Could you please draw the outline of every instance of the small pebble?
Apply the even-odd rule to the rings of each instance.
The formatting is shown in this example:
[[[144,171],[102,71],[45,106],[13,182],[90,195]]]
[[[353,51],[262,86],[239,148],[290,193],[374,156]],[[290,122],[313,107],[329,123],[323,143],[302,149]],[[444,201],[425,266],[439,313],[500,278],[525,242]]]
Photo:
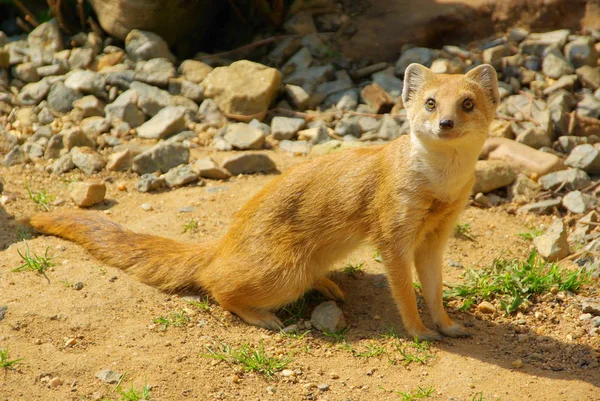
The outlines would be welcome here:
[[[78,282],[73,285],[73,289],[77,290],[78,291],[82,289],[83,289],[84,285],[82,282]]]
[[[281,372],[281,376],[286,377],[291,377],[296,375],[296,373],[292,370],[288,369],[286,369]]]
[[[141,208],[145,211],[151,211],[153,208],[151,204],[147,203],[143,203],[142,205],[141,203]]]
[[[74,346],[77,342],[78,341],[74,338],[70,338],[65,341],[65,345],[66,347],[70,347]]]
[[[327,384],[318,384],[317,387],[320,391],[324,392],[329,390],[330,386]]]
[[[487,301],[482,301],[477,307],[478,311],[485,314],[492,314],[496,313],[497,310],[495,306],[491,303]]]
[[[53,388],[55,388],[60,386],[64,383],[63,382],[59,377],[53,377],[49,382],[49,386]]]
[[[267,392],[271,394],[275,394],[277,391],[277,387],[273,386],[268,386],[266,390],[267,390]]]
[[[122,191],[126,191],[127,189],[127,187],[125,183],[121,182],[117,184],[117,190]]]
[[[512,366],[517,369],[522,368],[523,364],[522,360],[521,359],[517,359],[512,362]]]

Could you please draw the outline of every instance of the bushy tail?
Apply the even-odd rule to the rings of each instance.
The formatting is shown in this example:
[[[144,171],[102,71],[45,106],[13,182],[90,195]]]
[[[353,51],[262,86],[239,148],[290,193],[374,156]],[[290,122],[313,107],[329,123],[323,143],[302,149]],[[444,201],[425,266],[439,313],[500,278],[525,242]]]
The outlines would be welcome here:
[[[97,258],[109,264],[122,269],[133,275],[140,281],[166,291],[198,290],[202,287],[199,271],[211,262],[212,246],[185,244],[157,236],[134,233],[103,217],[100,213],[79,211],[41,213],[28,219],[29,225],[42,233],[54,235],[78,243],[88,250]]]

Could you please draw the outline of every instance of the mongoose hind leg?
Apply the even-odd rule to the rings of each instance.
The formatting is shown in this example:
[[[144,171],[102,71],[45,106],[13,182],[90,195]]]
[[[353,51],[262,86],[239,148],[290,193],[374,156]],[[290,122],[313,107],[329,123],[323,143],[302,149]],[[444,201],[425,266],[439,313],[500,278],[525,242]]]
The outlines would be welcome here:
[[[316,280],[313,286],[316,290],[322,293],[323,295],[332,300],[339,301],[343,302],[345,298],[343,291],[339,287],[338,285],[331,280],[325,277],[319,278],[321,279]]]
[[[280,319],[274,314],[268,311],[252,309],[252,308],[244,306],[221,303],[221,306],[225,309],[235,314],[249,324],[271,330],[279,330],[284,327],[284,326]]]

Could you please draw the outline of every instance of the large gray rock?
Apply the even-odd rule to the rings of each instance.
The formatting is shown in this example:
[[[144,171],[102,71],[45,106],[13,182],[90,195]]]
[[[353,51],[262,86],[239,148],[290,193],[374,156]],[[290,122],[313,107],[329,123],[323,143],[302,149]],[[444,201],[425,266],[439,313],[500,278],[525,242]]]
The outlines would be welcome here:
[[[533,242],[539,254],[547,260],[553,262],[563,259],[570,254],[569,245],[567,241],[567,230],[562,219],[556,219],[544,234],[533,239]]]
[[[600,151],[592,145],[588,144],[584,144],[575,147],[565,161],[565,165],[575,168],[581,169],[590,174],[600,174]]]
[[[70,152],[72,159],[73,164],[83,172],[87,175],[91,175],[95,172],[98,172],[102,170],[106,164],[106,162],[102,156],[93,149],[89,147],[75,147]]]
[[[303,118],[294,118],[277,116],[272,119],[271,123],[271,127],[270,131],[273,138],[277,140],[292,139],[295,137],[299,130],[300,130],[305,126],[306,122]]]
[[[74,90],[69,88],[61,81],[56,81],[52,86],[47,96],[48,103],[51,108],[61,113],[66,113],[72,110],[74,102],[79,99],[84,95]]]
[[[343,313],[334,301],[328,301],[320,304],[314,309],[311,315],[311,325],[321,331],[332,333],[340,332],[346,328],[347,326]]]
[[[49,166],[48,171],[53,174],[60,175],[71,170],[75,168],[75,166],[72,160],[72,155],[69,153],[63,155],[57,159]]]
[[[180,65],[178,69],[178,73],[182,76],[188,81],[198,84],[202,82],[213,69],[211,66],[202,62],[195,60],[184,60]]]
[[[166,173],[161,176],[165,181],[166,185],[170,188],[182,186],[198,181],[198,174],[193,170],[191,166],[184,164],[179,166],[178,166],[171,169]]]
[[[258,173],[263,172],[270,172],[276,170],[276,165],[268,155],[260,153],[245,153],[228,157],[223,163],[223,167],[233,175]]]
[[[577,190],[578,191],[572,191],[567,194],[563,197],[562,202],[563,206],[568,210],[573,213],[578,214],[586,213],[589,209],[593,208],[597,204],[597,200],[595,196],[583,193]]]
[[[173,97],[166,91],[139,81],[135,81],[130,84],[130,89],[135,90],[138,95],[138,106],[147,116],[154,116],[162,109],[170,105]]]
[[[595,40],[591,37],[580,37],[566,44],[564,48],[564,52],[567,59],[577,68],[586,65],[594,67],[596,66],[599,55],[595,47]]]
[[[566,190],[576,190],[584,188],[590,184],[591,180],[588,174],[583,170],[574,168],[570,168],[566,170],[562,170],[550,173],[543,176],[537,182],[546,190],[552,190],[562,185]]]
[[[600,117],[600,99],[593,95],[588,93],[583,93],[581,100],[577,104],[576,113],[585,117],[596,118]]]
[[[18,79],[26,83],[35,82],[39,81],[40,77],[37,71],[36,66],[32,63],[24,63],[16,65],[12,69],[12,77]]]
[[[526,54],[541,56],[549,45],[555,45],[561,48],[564,46],[568,39],[570,32],[567,28],[562,30],[540,33],[533,33],[529,35],[527,39],[521,42],[519,46],[521,51]]]
[[[553,79],[557,79],[565,75],[572,74],[574,71],[573,67],[569,63],[569,62],[560,56],[556,55],[553,53],[549,53],[544,59],[542,65],[542,70],[544,74]]]
[[[560,197],[556,199],[549,199],[529,204],[523,206],[518,209],[518,213],[525,213],[544,214],[548,214],[553,212],[555,208],[559,207],[563,201]]]
[[[165,58],[155,58],[145,62],[138,62],[136,68],[135,79],[139,81],[158,86],[165,87],[168,85],[170,79],[175,77],[175,68],[171,62]]]
[[[60,134],[62,137],[62,143],[65,148],[69,151],[76,147],[88,147],[93,148],[95,144],[83,131],[80,127],[73,127],[72,128],[68,128],[61,131]]]
[[[264,135],[262,131],[247,124],[243,123],[234,123],[236,124],[231,124],[225,127],[223,133],[221,134],[223,139],[235,149],[243,150],[262,149],[264,144]]]
[[[218,166],[216,162],[212,158],[208,157],[196,161],[191,165],[192,169],[201,177],[210,179],[221,180],[225,180],[231,177],[231,173],[228,171]]]
[[[481,160],[476,163],[475,174],[476,179],[474,185],[473,192],[477,193],[481,192],[485,193],[510,185],[514,182],[516,175],[509,163],[498,160]]]
[[[156,145],[150,149],[136,156],[133,160],[132,170],[141,175],[148,173],[152,173],[156,171],[166,172],[179,165],[188,163],[189,157],[189,149],[180,143],[174,142],[163,142]]]
[[[77,69],[86,69],[92,62],[94,58],[95,54],[93,49],[89,48],[75,48],[71,50],[71,52],[68,61],[70,68],[74,70]]]
[[[141,176],[139,181],[135,185],[136,190],[140,192],[147,192],[159,189],[165,186],[165,179],[161,177],[157,177],[151,173],[146,173]]]
[[[404,75],[404,72],[408,65],[412,63],[418,63],[423,65],[429,68],[433,62],[439,55],[439,51],[427,48],[416,47],[407,50],[402,53],[400,57],[396,63],[395,68],[396,75],[400,76]]]
[[[17,96],[17,100],[23,105],[36,105],[40,103],[46,96],[50,90],[51,85],[46,77],[38,82],[31,83],[24,86],[21,90]]]
[[[125,47],[129,57],[136,61],[143,60],[148,60],[158,58],[165,58],[172,62],[176,61],[175,56],[170,51],[167,43],[158,35],[152,32],[133,29],[129,33],[125,39]]]
[[[105,90],[106,80],[101,74],[88,70],[74,70],[68,74],[64,83],[66,87],[84,94],[92,94],[102,98],[107,97]]]
[[[106,118],[111,121],[118,119],[128,123],[132,127],[138,127],[144,123],[145,119],[145,115],[138,107],[138,102],[139,98],[138,91],[133,89],[129,89],[117,97],[114,102],[105,106]]]
[[[57,22],[55,18],[41,24],[28,34],[27,41],[29,48],[29,57],[36,66],[40,66],[52,63],[52,58],[55,53],[64,49],[63,37]]]
[[[153,117],[142,125],[138,127],[137,131],[138,137],[149,139],[165,139],[184,130],[186,126],[186,122],[185,118],[186,108],[180,107],[168,106],[160,111]]]

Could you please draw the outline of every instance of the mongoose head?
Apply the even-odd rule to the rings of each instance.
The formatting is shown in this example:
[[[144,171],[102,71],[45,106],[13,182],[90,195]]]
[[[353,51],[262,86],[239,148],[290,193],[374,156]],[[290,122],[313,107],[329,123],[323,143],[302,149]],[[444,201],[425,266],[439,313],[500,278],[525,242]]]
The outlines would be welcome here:
[[[408,66],[405,72],[402,100],[407,111],[407,117],[411,124],[411,134],[424,144],[457,146],[466,141],[482,145],[487,136],[489,125],[494,118],[496,109],[499,103],[499,96],[496,72],[492,66],[485,64],[477,67],[462,75],[436,74],[429,69],[419,64],[413,63]]]

